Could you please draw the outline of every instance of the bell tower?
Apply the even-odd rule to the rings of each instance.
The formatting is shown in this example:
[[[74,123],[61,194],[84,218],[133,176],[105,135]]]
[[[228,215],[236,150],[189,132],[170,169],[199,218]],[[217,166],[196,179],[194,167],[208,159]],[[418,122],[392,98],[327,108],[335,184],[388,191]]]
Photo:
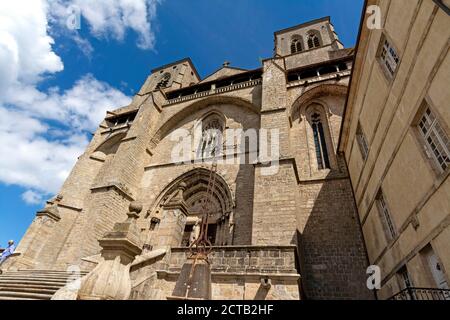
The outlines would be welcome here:
[[[275,57],[285,57],[287,69],[291,69],[325,61],[330,59],[330,52],[338,51],[344,48],[343,44],[340,41],[328,16],[305,23],[277,31],[274,34],[275,48],[274,53]]]
[[[318,19],[309,22],[285,29],[280,30],[275,32],[275,55],[282,56],[286,56],[294,54],[306,52],[314,49],[318,49],[326,47],[330,50],[337,50],[343,48],[343,44],[340,42],[338,37],[330,20],[330,17],[326,17]]]
[[[142,95],[157,90],[169,91],[186,87],[197,83],[201,80],[190,58],[187,58],[168,64],[152,70],[150,75],[138,93]]]

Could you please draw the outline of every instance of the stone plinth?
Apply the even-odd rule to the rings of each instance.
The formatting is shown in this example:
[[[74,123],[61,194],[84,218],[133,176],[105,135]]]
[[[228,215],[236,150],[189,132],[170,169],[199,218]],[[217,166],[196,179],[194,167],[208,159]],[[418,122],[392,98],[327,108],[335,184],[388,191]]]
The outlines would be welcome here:
[[[142,242],[139,235],[139,231],[136,225],[136,220],[139,216],[142,206],[134,202],[130,204],[130,211],[128,214],[128,219],[122,223],[116,223],[112,231],[106,234],[99,242],[102,249],[102,254],[103,261],[90,273],[83,279],[81,287],[78,293],[78,300],[125,300],[129,298],[131,291],[130,266],[133,261],[142,251]]]

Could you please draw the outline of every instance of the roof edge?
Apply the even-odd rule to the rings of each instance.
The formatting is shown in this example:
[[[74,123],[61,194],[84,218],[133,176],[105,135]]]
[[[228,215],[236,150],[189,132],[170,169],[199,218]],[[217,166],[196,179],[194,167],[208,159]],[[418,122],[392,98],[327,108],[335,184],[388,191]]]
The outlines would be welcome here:
[[[169,63],[153,69],[152,68],[151,72],[154,73],[161,70],[174,65],[179,64],[183,62],[188,62],[195,73],[199,81],[203,80],[202,79],[199,74],[197,70],[190,57],[187,57],[182,59]]]
[[[217,69],[213,72],[204,77],[205,78],[200,81],[203,81],[207,79],[207,78],[213,75],[223,69],[228,68],[228,69],[232,69],[245,72],[250,71],[252,70],[246,69],[245,69],[237,67],[227,66],[223,66]]]
[[[341,126],[338,139],[337,150],[338,153],[345,153],[345,148],[348,141],[348,136],[350,117],[352,116],[347,113],[352,111],[352,106],[350,106],[353,90],[357,76],[356,74],[360,72],[359,70],[360,68],[359,62],[361,53],[361,50],[367,50],[367,43],[363,43],[362,39],[363,35],[368,29],[363,27],[365,22],[368,6],[375,0],[364,0],[364,5],[363,3],[362,9],[359,28],[357,37],[357,41],[354,50],[354,55],[352,67],[352,71],[350,77],[346,99],[344,106],[343,113],[341,121]]]
[[[305,27],[319,22],[326,21],[327,21],[331,23],[331,18],[330,16],[326,16],[321,18],[316,19],[300,24],[290,27],[279,30],[274,32],[274,35],[276,35],[287,32],[292,30],[297,29],[301,27]]]

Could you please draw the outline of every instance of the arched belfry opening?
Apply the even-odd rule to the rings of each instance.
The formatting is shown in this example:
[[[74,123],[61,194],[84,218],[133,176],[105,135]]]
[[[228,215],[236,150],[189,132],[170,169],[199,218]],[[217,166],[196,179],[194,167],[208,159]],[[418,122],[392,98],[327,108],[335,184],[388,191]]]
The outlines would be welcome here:
[[[322,41],[321,36],[319,31],[315,30],[310,30],[308,33],[307,44],[308,42],[308,48],[311,49],[317,48],[322,46]]]
[[[303,39],[302,37],[298,35],[293,35],[295,36],[292,36],[290,49],[292,54],[298,53],[303,51]]]
[[[165,189],[157,200],[155,205],[147,217],[148,221],[149,232],[146,243],[153,247],[157,245],[158,237],[158,223],[163,219],[166,213],[165,206],[172,201],[172,199],[177,192],[180,184],[183,185],[182,197],[187,210],[187,217],[178,246],[188,247],[197,239],[199,231],[202,214],[202,205],[206,201],[208,185],[211,173],[210,169],[202,168],[197,168],[186,173],[177,178],[168,186]],[[234,200],[230,189],[226,181],[218,173],[214,173],[216,182],[210,200],[210,215],[208,221],[208,238],[212,245],[218,246],[231,245],[233,242],[234,225],[233,220]]]

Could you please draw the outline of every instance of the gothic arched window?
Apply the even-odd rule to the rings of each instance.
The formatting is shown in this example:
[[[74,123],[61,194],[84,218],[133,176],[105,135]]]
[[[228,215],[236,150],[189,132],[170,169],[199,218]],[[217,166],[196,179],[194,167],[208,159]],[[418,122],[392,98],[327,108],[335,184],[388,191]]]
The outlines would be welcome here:
[[[207,158],[216,156],[220,155],[223,138],[224,125],[222,119],[215,115],[213,115],[206,118],[202,121],[202,135],[199,148],[197,153],[203,158]]]
[[[292,54],[303,51],[303,47],[301,38],[294,36],[291,42],[291,54]]]
[[[316,157],[318,165],[319,170],[330,168],[330,163],[328,153],[325,136],[324,128],[322,122],[321,117],[319,113],[315,112],[315,113],[311,115],[311,122],[313,133],[315,148]]]
[[[317,48],[321,46],[321,42],[319,36],[315,33],[310,33],[308,37],[308,41],[307,41],[309,50],[310,49]]]

